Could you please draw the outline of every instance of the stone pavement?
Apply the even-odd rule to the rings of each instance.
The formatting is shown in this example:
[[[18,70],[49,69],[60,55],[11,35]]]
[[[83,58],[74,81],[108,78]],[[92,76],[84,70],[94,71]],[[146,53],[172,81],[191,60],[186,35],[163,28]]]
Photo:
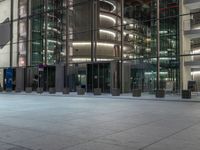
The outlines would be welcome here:
[[[132,99],[129,95],[124,95],[120,97],[113,97],[104,95],[99,97],[95,97],[90,95],[82,96],[76,96],[72,94],[66,97],[62,96],[50,96],[46,94],[42,95],[4,94],[0,94],[0,150],[200,150],[200,103],[192,102],[166,101],[153,101],[145,100],[140,100],[136,98]]]

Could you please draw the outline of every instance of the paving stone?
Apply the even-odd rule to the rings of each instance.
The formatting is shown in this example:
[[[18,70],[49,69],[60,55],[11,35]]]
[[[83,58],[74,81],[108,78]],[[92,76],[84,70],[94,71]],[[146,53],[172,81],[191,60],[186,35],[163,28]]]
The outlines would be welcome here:
[[[141,98],[137,100],[129,99],[122,96],[115,98],[110,98],[110,96],[101,96],[97,98],[93,96],[72,96],[52,96],[43,94],[39,96],[34,94],[28,95],[0,94],[0,150],[141,150],[145,149],[152,150],[175,150],[179,149],[184,150],[199,150],[200,144],[200,103],[188,102],[162,101],[157,101],[141,100]]]

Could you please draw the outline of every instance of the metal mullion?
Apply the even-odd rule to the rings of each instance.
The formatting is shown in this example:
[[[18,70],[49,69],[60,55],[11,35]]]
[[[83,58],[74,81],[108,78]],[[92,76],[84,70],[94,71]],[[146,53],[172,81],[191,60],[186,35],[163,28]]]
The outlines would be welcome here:
[[[27,13],[26,18],[27,16],[26,21],[27,21],[26,26],[27,24],[26,31],[27,31],[26,38],[27,42],[26,40],[26,66],[28,66],[28,63],[29,59],[28,61],[29,56],[28,58],[29,54],[29,17],[28,19],[29,14],[29,10],[30,0],[27,0]]]
[[[19,31],[19,26],[20,20],[18,20],[17,23],[17,66],[19,66],[19,42],[20,44],[19,40],[20,32],[19,34],[20,29]],[[19,14],[20,6],[20,1],[22,0],[18,0],[18,18],[20,18],[20,12]]]
[[[120,88],[122,94],[123,91],[123,54],[124,40],[123,36],[124,30],[123,22],[124,18],[124,0],[121,0],[121,54],[120,58],[121,62],[120,65],[120,74],[119,72],[120,78]]]
[[[160,0],[157,0],[157,90],[161,89],[160,88]]]
[[[10,14],[11,12],[10,17],[11,18],[10,25],[10,67],[12,67],[13,63],[12,65],[13,61],[12,58],[13,60],[13,16],[14,2],[15,1],[11,0],[11,7]]]
[[[47,45],[48,47],[47,42],[47,28],[48,18],[47,14],[48,8],[48,0],[44,0],[45,6],[44,13],[45,17],[44,15],[45,21],[44,20],[45,24],[45,32],[44,30],[45,34],[45,46],[44,50],[45,52],[44,51],[45,55],[44,53],[45,57],[44,64],[47,65]],[[43,29],[43,24],[42,27]]]

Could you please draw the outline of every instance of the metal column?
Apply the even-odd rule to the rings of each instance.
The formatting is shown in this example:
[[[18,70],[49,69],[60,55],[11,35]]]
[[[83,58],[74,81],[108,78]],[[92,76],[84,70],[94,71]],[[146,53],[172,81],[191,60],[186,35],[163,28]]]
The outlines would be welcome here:
[[[123,23],[124,19],[124,0],[121,0],[121,54],[120,59],[121,63],[120,68],[120,89],[122,94],[123,92],[123,54],[124,40],[123,34],[124,32],[124,27]]]
[[[14,4],[14,0],[11,0],[11,11],[10,9],[11,12],[10,19],[11,17],[10,22],[10,67],[12,67],[13,63],[12,65],[13,61],[13,14]]]
[[[160,0],[157,0],[157,90],[161,89],[160,88]]]

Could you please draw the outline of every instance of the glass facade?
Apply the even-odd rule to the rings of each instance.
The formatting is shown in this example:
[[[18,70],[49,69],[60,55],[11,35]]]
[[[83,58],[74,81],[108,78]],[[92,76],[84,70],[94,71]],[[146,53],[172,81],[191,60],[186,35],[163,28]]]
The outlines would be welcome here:
[[[12,54],[9,59],[12,67],[26,67],[25,86],[40,86],[47,90],[51,87],[57,86],[58,82],[55,78],[59,78],[58,71],[62,72],[63,87],[69,87],[71,91],[75,91],[79,87],[85,88],[88,92],[92,92],[96,88],[101,88],[103,92],[110,92],[114,88],[120,88],[123,93],[129,92],[133,89],[140,89],[144,92],[154,93],[157,88],[158,79],[157,74],[159,70],[159,88],[178,92],[183,88],[184,68],[186,62],[193,60],[198,61],[198,56],[184,56],[183,55],[192,53],[184,51],[182,54],[184,39],[180,35],[185,31],[180,24],[189,24],[188,28],[198,29],[198,9],[191,12],[186,12],[187,15],[181,16],[184,5],[178,0],[159,0],[159,7],[156,0],[59,0],[18,0],[15,4],[9,3],[12,9],[10,17],[11,22],[14,27],[12,32],[18,36],[11,38],[10,53],[17,51],[16,56]],[[195,37],[190,40],[191,44],[188,48],[196,55],[199,42],[199,37]],[[189,67],[190,72],[198,71],[198,67]],[[58,66],[65,67],[59,71]],[[193,76],[192,80],[196,78],[191,72]],[[11,16],[16,13],[18,16]],[[195,12],[195,16],[190,14]],[[160,47],[158,52],[158,42]],[[15,61],[17,65],[12,65]],[[37,80],[37,84],[33,82]]]
[[[127,5],[125,5],[125,18],[127,21],[128,25],[125,25],[125,30],[132,31],[133,35],[133,39],[129,41],[133,47],[132,50],[132,55],[126,56],[129,61],[133,57],[134,61],[131,65],[131,88],[140,88],[144,91],[150,91],[156,89],[157,71],[157,39],[158,35],[157,28],[157,0],[153,0],[151,1],[147,1],[137,2],[139,1],[131,2],[127,2]],[[179,66],[179,16],[177,15],[179,12],[179,0],[162,0],[159,7],[160,13],[160,32],[159,30],[160,38],[160,59],[160,76],[161,88],[166,88],[167,83],[173,84],[174,91],[179,89],[179,75],[180,71]],[[130,24],[129,22],[134,23]]]
[[[32,35],[32,39],[31,65],[45,64],[48,65],[54,65],[58,63],[62,60],[63,54],[62,43],[63,39],[62,35],[63,27],[63,21],[62,6],[63,2],[60,0],[50,0],[46,1],[36,0],[37,1],[32,1],[31,7],[31,11],[33,15],[33,17],[31,21],[32,25],[31,27]]]

